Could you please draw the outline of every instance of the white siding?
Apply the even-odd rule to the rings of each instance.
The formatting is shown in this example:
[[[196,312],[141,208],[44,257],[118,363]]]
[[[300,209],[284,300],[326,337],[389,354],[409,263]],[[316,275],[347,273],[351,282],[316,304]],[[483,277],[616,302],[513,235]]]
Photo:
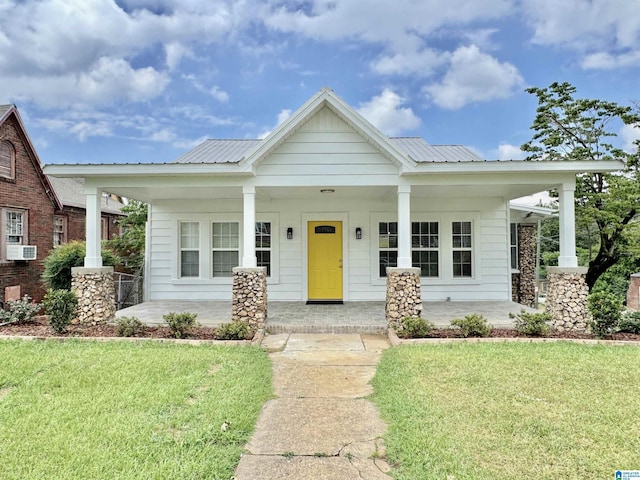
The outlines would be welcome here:
[[[304,290],[307,252],[305,219],[320,218],[328,220],[343,219],[345,280],[344,287],[345,301],[385,300],[385,279],[378,278],[377,263],[377,219],[397,220],[396,202],[394,197],[374,200],[351,198],[329,198],[316,202],[305,199],[288,199],[256,200],[257,220],[275,220],[278,229],[273,232],[277,263],[277,280],[269,279],[268,284],[269,300],[301,301],[307,298]],[[150,228],[151,236],[149,244],[150,299],[231,300],[231,279],[210,279],[208,270],[210,258],[208,251],[210,223],[221,218],[234,219],[242,225],[242,201],[234,200],[190,201],[170,201],[154,203]],[[436,220],[441,222],[441,231],[447,231],[444,225],[457,220],[472,220],[474,230],[474,279],[454,279],[442,274],[442,279],[422,279],[423,300],[434,300],[509,300],[509,254],[507,209],[502,199],[464,200],[450,200],[445,203],[434,199],[412,199],[412,221]],[[177,229],[178,221],[201,221],[202,252],[201,257],[201,279],[177,279]],[[448,268],[451,251],[442,247],[441,252],[441,269]],[[363,228],[362,240],[355,240],[355,227]],[[286,240],[287,227],[293,228],[293,240]]]
[[[341,176],[346,175],[363,176],[390,175],[398,173],[398,167],[385,157],[358,133],[328,108],[326,106],[301,127],[267,158],[260,163],[256,172],[258,176],[276,177],[320,175],[325,176]]]

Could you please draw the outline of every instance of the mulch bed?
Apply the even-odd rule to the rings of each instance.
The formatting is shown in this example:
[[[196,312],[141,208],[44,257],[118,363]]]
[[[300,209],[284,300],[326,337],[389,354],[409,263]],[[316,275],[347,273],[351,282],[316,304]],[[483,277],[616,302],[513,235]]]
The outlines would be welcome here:
[[[49,325],[44,317],[37,317],[32,321],[20,324],[5,325],[0,327],[0,335],[21,336],[50,337],[72,338],[75,337],[118,337],[117,330],[115,325],[77,325],[73,324],[69,326],[66,333],[62,334],[56,333]],[[135,338],[157,338],[162,339],[175,338],[168,327],[156,326],[147,326],[142,333],[134,335]],[[214,340],[214,328],[206,327],[194,327],[190,333],[184,338],[200,340]]]
[[[118,337],[115,325],[70,325],[66,334],[56,334],[48,324],[44,317],[36,317],[33,321],[25,323],[0,326],[0,335],[19,336],[52,337],[72,338],[77,337]],[[160,326],[149,326],[141,333],[133,336],[139,338],[158,338],[163,339],[174,338],[169,328]],[[194,327],[186,338],[200,340],[214,340],[215,329],[208,327]],[[584,333],[560,332],[553,332],[546,338],[585,339],[596,339],[594,335]],[[459,329],[434,329],[427,338],[461,338]],[[500,338],[528,337],[519,333],[514,329],[497,328],[492,330],[489,337]],[[640,341],[640,334],[616,333],[604,339],[623,341]]]

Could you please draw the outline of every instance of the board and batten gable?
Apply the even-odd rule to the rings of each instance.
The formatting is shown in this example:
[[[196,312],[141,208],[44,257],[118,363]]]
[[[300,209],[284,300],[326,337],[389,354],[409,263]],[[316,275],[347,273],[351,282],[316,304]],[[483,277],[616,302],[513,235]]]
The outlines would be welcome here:
[[[389,176],[398,177],[398,167],[329,108],[325,106],[300,127],[279,147],[259,164],[256,170],[256,176],[262,179],[262,183],[271,179],[276,184],[287,183],[286,177],[290,177],[290,183],[295,184],[295,177],[317,176],[321,177],[352,176],[357,179],[358,185],[376,185],[382,179],[388,182]]]
[[[387,281],[379,276],[378,259],[378,221],[397,221],[396,203],[394,198],[323,198],[322,202],[303,198],[262,198],[258,197],[256,204],[256,220],[272,222],[272,274],[268,281],[268,294],[271,301],[306,301],[307,249],[306,222],[313,220],[343,220],[343,250],[345,255],[343,272],[344,296],[345,301],[384,301]],[[412,202],[412,221],[439,221],[442,230],[440,258],[441,274],[439,279],[422,279],[422,295],[424,300],[508,300],[510,273],[508,258],[508,207],[502,199],[486,198],[471,202],[461,199],[415,198]],[[242,229],[242,202],[240,198],[208,201],[182,200],[167,200],[154,203],[150,226],[149,255],[149,299],[231,300],[231,278],[212,278],[210,273],[211,251],[211,223],[215,221],[237,221]],[[454,221],[471,221],[473,226],[473,278],[451,278],[450,224]],[[178,239],[180,221],[196,221],[200,223],[200,278],[179,278],[178,271],[179,256]],[[362,240],[355,239],[356,226],[363,230]],[[286,229],[293,228],[293,239],[286,239]],[[243,253],[240,245],[240,259]]]

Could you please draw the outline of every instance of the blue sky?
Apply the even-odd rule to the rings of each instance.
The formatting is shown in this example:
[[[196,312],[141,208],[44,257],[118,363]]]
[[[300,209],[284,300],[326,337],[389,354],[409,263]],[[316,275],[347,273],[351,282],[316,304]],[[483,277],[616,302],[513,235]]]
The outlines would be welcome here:
[[[16,103],[43,163],[104,163],[169,162],[207,138],[257,138],[265,135],[323,86],[329,87],[389,136],[420,136],[432,144],[465,144],[487,159],[522,158],[519,146],[531,137],[530,126],[535,115],[536,99],[523,91],[529,86],[547,86],[556,80],[574,83],[580,97],[595,97],[627,104],[640,99],[640,0],[308,0],[294,1],[272,0],[0,0],[0,103]],[[619,143],[627,145],[640,136],[640,129],[620,128]]]

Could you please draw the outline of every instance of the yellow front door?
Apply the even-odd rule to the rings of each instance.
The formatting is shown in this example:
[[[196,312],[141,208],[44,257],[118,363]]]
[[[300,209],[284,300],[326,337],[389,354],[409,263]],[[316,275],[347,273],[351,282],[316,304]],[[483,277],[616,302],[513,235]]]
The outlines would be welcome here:
[[[343,280],[342,261],[342,221],[314,221],[308,223],[308,300],[313,301],[341,301],[343,297],[342,284]]]

